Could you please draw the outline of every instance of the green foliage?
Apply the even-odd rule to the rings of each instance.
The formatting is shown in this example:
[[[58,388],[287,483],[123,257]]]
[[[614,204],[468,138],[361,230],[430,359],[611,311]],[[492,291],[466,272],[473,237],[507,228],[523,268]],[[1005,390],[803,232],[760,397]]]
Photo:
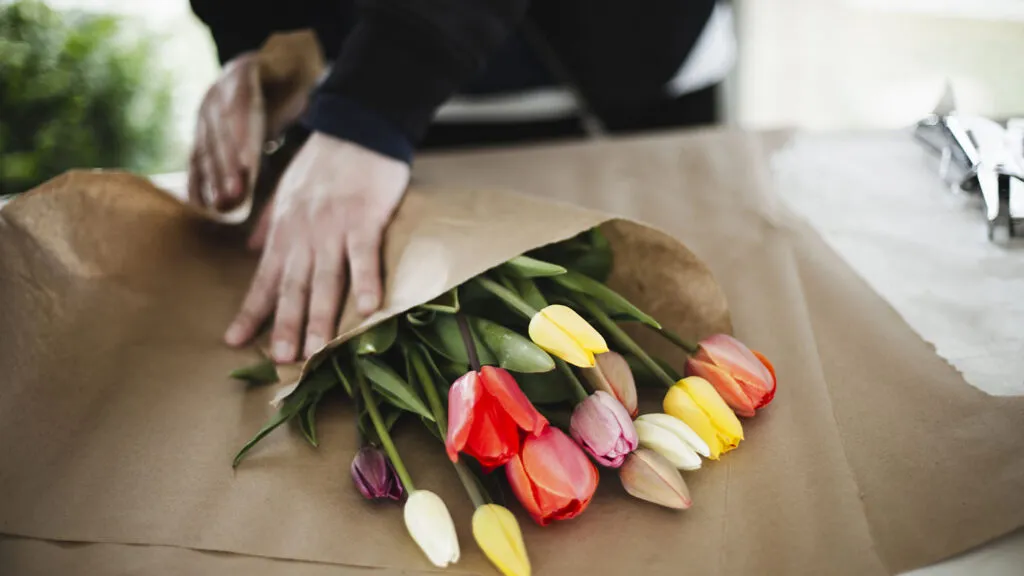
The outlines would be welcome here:
[[[37,0],[17,0],[0,4],[0,194],[20,193],[72,168],[122,168],[141,173],[163,169],[162,160],[169,149],[171,101],[170,79],[157,73],[152,41],[137,33],[132,37],[130,27],[115,16],[70,12],[56,12]]]

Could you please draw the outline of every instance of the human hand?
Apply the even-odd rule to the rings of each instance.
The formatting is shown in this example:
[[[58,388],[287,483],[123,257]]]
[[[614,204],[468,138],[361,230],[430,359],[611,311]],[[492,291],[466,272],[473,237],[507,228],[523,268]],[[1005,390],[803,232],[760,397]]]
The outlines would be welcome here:
[[[280,363],[294,361],[304,339],[304,357],[308,357],[335,336],[337,318],[348,269],[351,286],[348,294],[356,299],[358,312],[365,314],[374,312],[381,303],[380,250],[383,233],[409,182],[410,172],[407,164],[340,139],[314,132],[296,155],[282,177],[274,197],[256,227],[249,245],[263,251],[255,276],[240,311],[223,337],[228,345],[239,346],[250,340],[271,313],[275,313],[271,339],[271,354]]]

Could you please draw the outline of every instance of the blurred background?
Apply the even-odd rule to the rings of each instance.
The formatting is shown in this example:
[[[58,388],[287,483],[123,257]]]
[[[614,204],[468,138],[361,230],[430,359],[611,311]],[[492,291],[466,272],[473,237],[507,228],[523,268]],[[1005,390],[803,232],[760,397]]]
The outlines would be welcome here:
[[[1024,113],[1024,0],[735,0],[721,3],[731,9],[731,37],[717,38],[734,46],[724,58],[734,63],[717,92],[716,122],[754,129],[786,127],[813,130],[893,129],[910,125],[932,109],[948,79],[955,89],[962,110],[1002,119]],[[219,70],[213,41],[184,0],[0,0],[0,193],[25,190],[73,166],[124,167],[144,174],[184,170],[197,107]]]

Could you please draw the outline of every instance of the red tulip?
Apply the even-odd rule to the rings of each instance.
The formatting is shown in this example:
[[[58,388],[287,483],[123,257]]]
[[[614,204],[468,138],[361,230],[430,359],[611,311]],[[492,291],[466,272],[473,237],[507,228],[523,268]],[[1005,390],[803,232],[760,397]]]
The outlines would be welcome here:
[[[458,453],[463,452],[479,461],[485,470],[489,471],[507,463],[518,451],[520,444],[520,431],[537,434],[547,428],[548,422],[536,409],[519,387],[510,373],[500,367],[484,366],[479,373],[470,371],[455,381],[449,392],[449,420],[446,442],[447,455],[454,462],[458,460]]]
[[[711,383],[719,394],[738,416],[753,417],[756,411],[771,402],[776,390],[776,379],[774,369],[770,362],[761,354],[751,350],[733,337],[723,334],[716,334],[701,341],[698,352],[687,361],[686,369],[687,375],[699,376]]]
[[[573,518],[584,510],[591,500],[598,484],[598,471],[578,445],[558,428],[548,427],[538,435],[527,437],[523,443],[521,453],[514,456],[506,466],[506,473],[513,492],[533,519],[543,527],[554,520],[563,520]]]

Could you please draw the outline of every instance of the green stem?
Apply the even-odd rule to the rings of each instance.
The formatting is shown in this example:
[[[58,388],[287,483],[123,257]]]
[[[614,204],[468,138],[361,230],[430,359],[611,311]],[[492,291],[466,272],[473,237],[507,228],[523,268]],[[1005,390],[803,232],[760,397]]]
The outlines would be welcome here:
[[[664,383],[670,388],[676,384],[670,375],[656,362],[597,305],[587,297],[581,294],[577,300],[617,342],[621,346],[633,354]]]
[[[674,333],[666,329],[663,328],[657,331],[660,335],[685,351],[690,356],[697,354],[700,348],[699,345],[684,340]]]
[[[528,319],[532,319],[538,312],[517,294],[511,290],[492,280],[483,276],[479,276],[474,279],[480,286],[503,301],[513,309],[523,315]]]
[[[576,403],[584,401],[589,395],[586,389],[567,363],[559,358],[555,358],[556,365],[559,369],[566,377],[570,384],[572,391],[576,397]]]
[[[470,327],[464,315],[459,312],[456,316],[457,323],[464,346],[466,349],[470,365],[475,372],[479,372],[481,368],[475,343]]]
[[[409,350],[409,354],[413,369],[419,379],[427,397],[428,403],[433,414],[441,436],[445,437],[447,433],[447,418],[434,380],[420,355],[419,351],[414,348]],[[489,500],[480,490],[470,470],[461,462],[455,462],[454,467],[475,508],[486,504]]]
[[[362,371],[357,369],[356,379],[364,401],[381,443],[407,492],[411,494],[416,490],[411,478],[393,442],[377,406],[373,401],[370,388]]]

